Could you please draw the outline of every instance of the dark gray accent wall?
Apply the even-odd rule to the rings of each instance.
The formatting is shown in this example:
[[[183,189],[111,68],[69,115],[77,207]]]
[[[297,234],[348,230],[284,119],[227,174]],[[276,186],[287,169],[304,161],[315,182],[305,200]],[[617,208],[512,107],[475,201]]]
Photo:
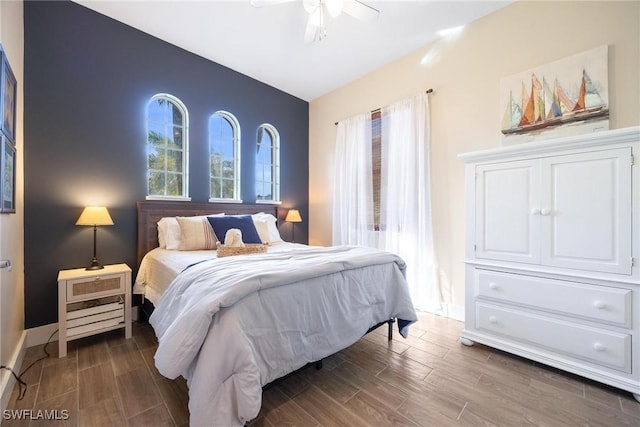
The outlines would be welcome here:
[[[26,329],[57,321],[57,275],[59,270],[86,266],[92,257],[92,228],[74,225],[84,206],[94,204],[107,206],[116,225],[98,228],[98,258],[102,264],[126,262],[136,271],[136,202],[146,197],[145,111],[148,100],[156,93],[169,93],[181,99],[189,111],[189,190],[193,202],[206,202],[209,195],[207,129],[209,116],[219,109],[234,113],[240,123],[242,140],[242,198],[245,203],[255,203],[254,176],[255,141],[257,126],[268,122],[278,129],[281,139],[281,220],[289,207],[299,208],[304,219],[308,219],[308,103],[300,99],[146,34],[77,4],[67,1],[43,2],[29,1],[24,4],[25,34],[25,110],[24,117],[25,163],[25,303]],[[307,223],[296,224],[296,241],[307,241]],[[290,239],[291,223],[280,228],[284,239]],[[224,16],[211,16],[212,25]],[[212,40],[212,44],[229,42],[224,40]]]

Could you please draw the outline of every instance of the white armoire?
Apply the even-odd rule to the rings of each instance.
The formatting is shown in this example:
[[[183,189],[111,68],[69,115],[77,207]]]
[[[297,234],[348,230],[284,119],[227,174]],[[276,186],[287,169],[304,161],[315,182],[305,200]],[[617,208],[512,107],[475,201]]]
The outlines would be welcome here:
[[[539,142],[534,142],[459,155],[465,163],[466,211],[466,277],[465,326],[460,341],[467,346],[477,342],[629,391],[640,401],[640,192],[640,126]]]

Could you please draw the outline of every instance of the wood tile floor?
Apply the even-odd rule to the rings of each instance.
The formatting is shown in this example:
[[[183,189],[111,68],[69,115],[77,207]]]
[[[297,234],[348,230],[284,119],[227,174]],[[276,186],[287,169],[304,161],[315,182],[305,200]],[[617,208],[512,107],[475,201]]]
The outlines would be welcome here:
[[[464,347],[457,341],[462,323],[433,315],[421,315],[420,321],[411,327],[409,339],[405,340],[396,335],[390,344],[386,339],[386,328],[377,329],[351,347],[325,360],[323,369],[318,371],[311,366],[285,378],[264,391],[262,411],[250,426],[521,426],[640,426],[640,405],[630,394],[482,346]],[[152,363],[157,341],[149,324],[134,324],[133,340],[124,340],[122,330],[71,342],[67,358],[57,359],[57,343],[47,346],[53,356],[35,364],[23,377],[29,385],[24,399],[17,401],[17,387],[9,404],[9,409],[24,409],[69,410],[69,419],[56,422],[40,420],[3,420],[2,426],[154,426],[188,426],[187,387],[183,379],[172,381],[159,376]],[[24,368],[43,355],[43,345],[28,349]]]

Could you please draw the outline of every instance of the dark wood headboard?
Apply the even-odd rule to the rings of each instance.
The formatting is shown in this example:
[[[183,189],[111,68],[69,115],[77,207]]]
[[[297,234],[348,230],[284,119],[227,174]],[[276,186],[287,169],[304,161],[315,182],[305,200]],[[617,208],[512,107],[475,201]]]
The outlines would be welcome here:
[[[175,202],[167,201],[142,201],[137,203],[137,265],[139,266],[145,254],[151,250],[159,246],[157,230],[157,223],[162,217],[183,216],[193,216],[219,213],[223,213],[235,215],[248,215],[260,212],[271,214],[278,218],[277,206],[265,204],[198,203],[186,202],[177,201]]]

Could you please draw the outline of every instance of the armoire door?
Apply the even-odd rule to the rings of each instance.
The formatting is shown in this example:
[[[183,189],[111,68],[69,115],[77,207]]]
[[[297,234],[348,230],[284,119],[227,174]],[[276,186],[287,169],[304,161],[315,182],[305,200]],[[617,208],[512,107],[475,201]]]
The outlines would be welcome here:
[[[545,158],[541,159],[541,256],[541,264],[567,268],[625,274],[631,274],[631,241],[632,207],[631,148],[621,148]]]
[[[540,216],[533,210],[538,206],[540,181],[538,160],[524,160],[476,166],[476,171],[475,254],[476,258],[529,263],[539,263],[540,246],[539,234]]]

